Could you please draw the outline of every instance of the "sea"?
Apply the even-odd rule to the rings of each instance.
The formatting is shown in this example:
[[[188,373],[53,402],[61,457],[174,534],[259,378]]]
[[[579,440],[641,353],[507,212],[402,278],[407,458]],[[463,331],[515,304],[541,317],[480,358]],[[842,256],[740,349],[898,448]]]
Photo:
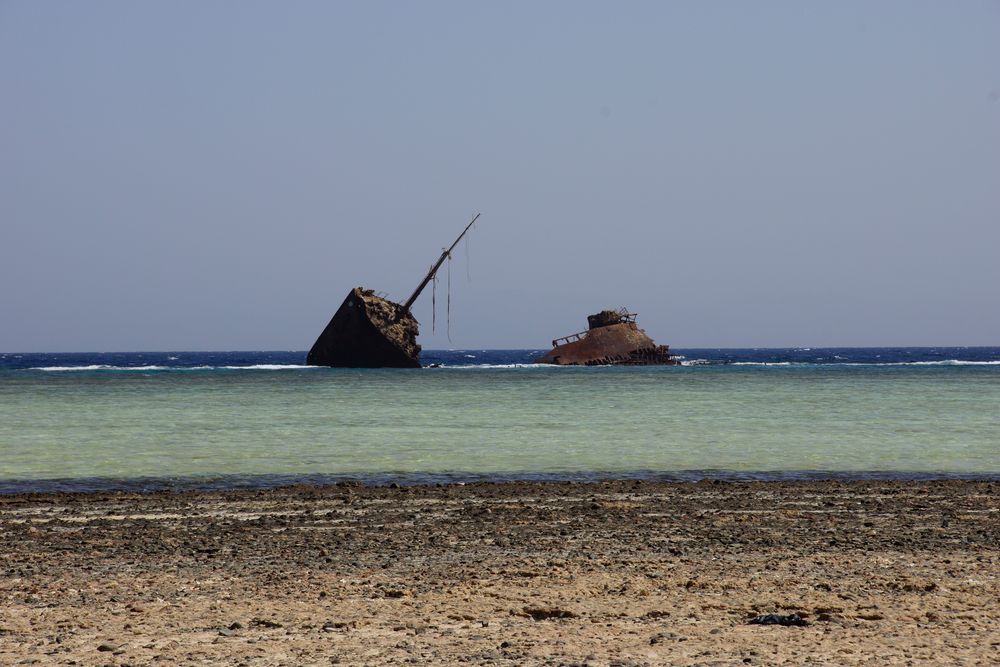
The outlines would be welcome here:
[[[659,480],[934,479],[947,478],[1000,479],[1000,348],[803,348],[779,349],[677,349],[683,365],[652,367],[551,367],[531,364],[544,350],[425,350],[422,369],[331,369],[305,366],[303,351],[0,354],[0,494],[63,491],[238,489],[357,480],[366,484],[424,484],[519,480],[592,480],[620,478]]]

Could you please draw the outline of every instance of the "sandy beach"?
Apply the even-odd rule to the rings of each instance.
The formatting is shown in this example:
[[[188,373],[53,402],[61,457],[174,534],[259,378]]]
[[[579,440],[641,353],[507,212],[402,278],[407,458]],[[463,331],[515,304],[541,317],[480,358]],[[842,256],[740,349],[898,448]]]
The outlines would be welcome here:
[[[624,665],[923,664],[990,665],[1000,663],[1000,484],[985,482],[847,482],[666,484],[630,481],[601,483],[522,483],[390,488],[352,485],[215,493],[0,495],[0,665],[178,665],[479,664]],[[799,615],[805,626],[748,624],[748,620],[764,614]]]

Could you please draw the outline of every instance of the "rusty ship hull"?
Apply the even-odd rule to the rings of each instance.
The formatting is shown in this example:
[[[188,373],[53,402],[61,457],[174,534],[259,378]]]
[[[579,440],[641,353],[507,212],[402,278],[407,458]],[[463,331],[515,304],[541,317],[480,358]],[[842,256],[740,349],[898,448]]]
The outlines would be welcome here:
[[[605,311],[588,317],[590,328],[586,331],[552,341],[553,349],[534,361],[541,364],[572,365],[678,365],[679,361],[669,353],[669,346],[656,344],[636,323],[634,313],[629,313],[624,308],[617,311]]]

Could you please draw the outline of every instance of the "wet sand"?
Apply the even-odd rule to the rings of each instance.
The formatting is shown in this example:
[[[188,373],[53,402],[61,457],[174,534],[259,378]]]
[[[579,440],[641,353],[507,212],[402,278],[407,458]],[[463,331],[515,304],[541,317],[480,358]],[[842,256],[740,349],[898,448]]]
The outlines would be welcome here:
[[[1000,482],[637,483],[633,482],[484,484],[405,488],[299,487],[259,492],[0,496],[0,664],[105,665],[551,664],[555,665],[1000,664]],[[750,625],[748,618],[769,613],[804,617],[806,626]]]

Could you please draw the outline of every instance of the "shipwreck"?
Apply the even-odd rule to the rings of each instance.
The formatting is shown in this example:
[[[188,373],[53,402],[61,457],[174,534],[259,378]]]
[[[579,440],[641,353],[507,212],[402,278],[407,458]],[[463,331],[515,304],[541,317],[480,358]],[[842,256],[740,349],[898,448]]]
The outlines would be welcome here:
[[[311,348],[306,359],[307,365],[355,368],[419,368],[421,347],[416,341],[420,325],[409,310],[427,285],[433,281],[442,265],[479,217],[477,213],[451,246],[444,251],[405,303],[396,303],[370,289],[358,287],[351,290]]]
[[[669,346],[656,344],[636,323],[637,314],[629,312],[625,307],[617,310],[605,310],[588,317],[588,330],[553,340],[553,349],[534,361],[541,364],[571,365],[679,365],[680,361],[669,353]]]

